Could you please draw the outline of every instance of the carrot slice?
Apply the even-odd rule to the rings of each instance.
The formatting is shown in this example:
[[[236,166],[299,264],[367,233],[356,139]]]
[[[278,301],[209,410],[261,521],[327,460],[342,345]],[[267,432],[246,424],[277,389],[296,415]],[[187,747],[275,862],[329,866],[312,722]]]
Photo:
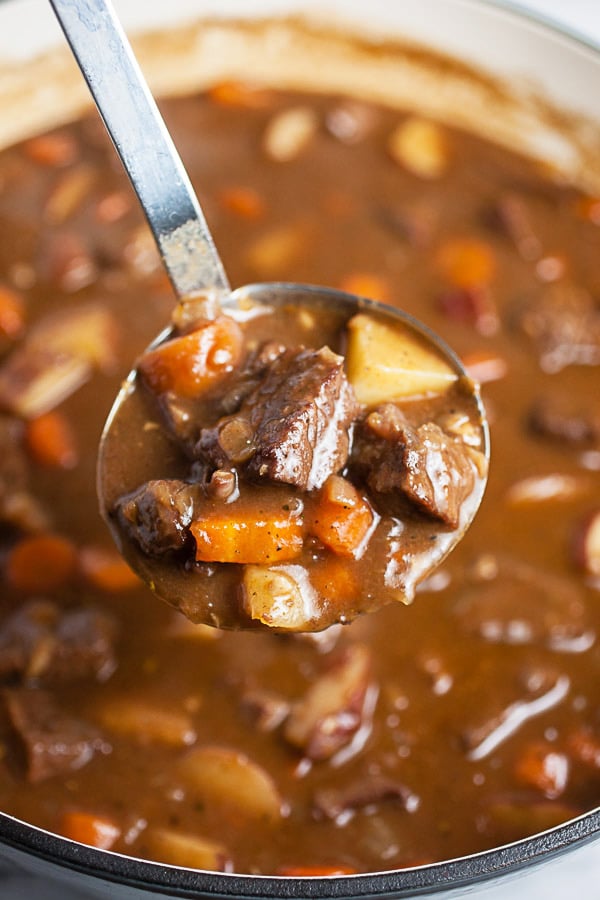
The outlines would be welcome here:
[[[109,818],[85,811],[71,811],[63,813],[58,829],[63,836],[80,843],[106,850],[110,849],[120,837],[121,830],[117,824]]]
[[[16,291],[4,285],[0,285],[0,333],[4,333],[8,338],[15,338],[21,335],[24,330],[24,305],[22,296]]]
[[[45,534],[25,537],[13,547],[6,560],[6,578],[13,587],[25,592],[32,593],[55,590],[70,581],[76,570],[77,558],[76,548],[67,538],[53,534]]]
[[[379,275],[367,272],[355,272],[342,279],[339,285],[340,289],[349,293],[383,302],[389,302],[391,294],[389,283],[386,279]]]
[[[223,81],[209,88],[208,93],[211,100],[218,105],[227,106],[236,106],[250,108],[260,108],[270,104],[271,94],[265,89],[247,83],[234,81]]]
[[[331,550],[340,555],[357,559],[365,549],[365,544],[374,521],[374,513],[367,501],[363,498],[352,484],[341,476],[332,475],[325,483],[319,494],[317,501],[307,522],[310,532]]]
[[[297,516],[278,508],[270,511],[257,511],[253,509],[236,509],[234,505],[230,505],[222,512],[211,512],[195,520],[189,528],[196,542],[196,561],[253,564],[265,564],[289,560],[299,556],[303,545],[303,530],[301,521]]]
[[[80,551],[79,560],[80,569],[85,580],[95,587],[107,592],[119,592],[128,590],[140,585],[140,580],[116,550],[91,545],[85,547]]]
[[[168,340],[153,350],[148,351],[141,357],[138,368],[142,376],[152,390],[158,393],[172,391],[180,396],[195,397],[212,387],[233,370],[241,361],[243,350],[243,335],[239,325],[227,316],[221,316],[188,334]]]
[[[257,220],[264,216],[266,207],[264,197],[251,187],[235,186],[222,190],[219,196],[220,204],[228,211],[241,218],[251,220]]]
[[[63,413],[56,411],[51,411],[27,422],[25,437],[27,447],[34,460],[44,466],[66,469],[73,469],[78,464],[78,452],[75,435],[70,423]]]
[[[63,132],[41,135],[26,141],[23,146],[23,150],[26,156],[33,161],[45,167],[64,167],[74,162],[79,155],[79,147],[75,138],[67,133]]]
[[[465,288],[486,285],[493,279],[496,269],[496,259],[491,246],[478,238],[464,237],[450,238],[440,246],[435,258],[436,267],[442,276],[453,285]]]
[[[326,559],[313,562],[310,573],[310,582],[317,592],[331,602],[345,602],[350,601],[357,596],[359,587],[358,581],[356,576],[347,560],[339,556],[330,555]]]

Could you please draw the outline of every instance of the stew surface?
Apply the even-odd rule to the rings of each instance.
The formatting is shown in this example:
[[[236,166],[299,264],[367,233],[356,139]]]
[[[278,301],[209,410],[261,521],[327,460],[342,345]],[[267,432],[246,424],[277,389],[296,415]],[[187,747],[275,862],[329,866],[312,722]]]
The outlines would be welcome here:
[[[246,872],[300,874],[383,870],[452,857],[532,834],[595,806],[600,798],[600,603],[600,416],[598,392],[600,357],[600,203],[535,164],[459,131],[346,98],[258,90],[224,83],[201,95],[165,102],[164,112],[199,193],[233,284],[279,279],[327,284],[394,303],[425,321],[456,349],[482,387],[492,427],[493,457],[486,497],[470,532],[408,607],[396,605],[313,636],[222,632],[193,624],[154,598],[119,558],[97,510],[94,465],[102,425],[120,383],[134,359],[169,318],[174,302],[147,231],[99,123],[91,118],[0,153],[0,564],[2,573],[0,809],[79,841],[169,863]],[[333,584],[343,585],[348,571],[342,562]]]

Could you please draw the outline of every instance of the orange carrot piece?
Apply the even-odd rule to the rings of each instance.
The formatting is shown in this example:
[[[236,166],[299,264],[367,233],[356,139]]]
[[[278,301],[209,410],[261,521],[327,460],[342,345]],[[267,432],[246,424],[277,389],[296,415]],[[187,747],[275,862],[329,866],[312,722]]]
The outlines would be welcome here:
[[[374,513],[367,501],[363,498],[352,484],[341,476],[333,475],[325,483],[318,496],[317,501],[307,522],[310,532],[331,550],[340,555],[357,559],[364,550],[366,541],[374,520]]]
[[[75,435],[68,419],[60,411],[51,411],[27,422],[25,437],[27,447],[34,460],[44,466],[66,469],[72,469],[77,465],[79,458]]]
[[[215,103],[224,106],[236,106],[250,108],[260,108],[269,105],[271,96],[268,90],[244,82],[230,81],[222,81],[211,87],[208,91],[209,98]]]
[[[84,578],[89,584],[106,592],[119,592],[128,590],[140,585],[140,580],[130,567],[116,550],[102,547],[89,545],[81,549],[79,556],[79,567]]]
[[[582,218],[587,220],[596,225],[600,225],[600,197],[588,196],[576,199],[576,213]]]
[[[27,593],[36,593],[54,590],[68,583],[76,571],[77,553],[75,546],[67,538],[53,534],[45,534],[25,537],[14,546],[9,553],[6,562],[6,576],[9,583],[14,587]]]
[[[435,258],[435,263],[438,270],[443,277],[454,286],[468,288],[486,285],[490,283],[494,276],[496,269],[496,259],[492,248],[484,241],[477,238],[463,237],[447,239],[439,248]]]
[[[288,866],[283,866],[278,869],[276,874],[280,876],[299,877],[321,877],[340,876],[356,874],[357,870],[352,867],[344,865],[317,865],[313,866],[292,865]]]
[[[235,186],[222,190],[219,195],[219,200],[222,206],[228,211],[241,218],[249,220],[258,220],[264,216],[266,209],[265,201],[262,195],[257,191],[251,187],[239,186]]]
[[[367,272],[354,272],[342,279],[339,285],[340,289],[349,293],[362,297],[370,298],[382,302],[389,302],[391,295],[389,283],[386,279],[379,275]]]
[[[172,391],[181,396],[190,397],[198,396],[215,385],[233,370],[241,361],[243,350],[243,334],[238,323],[226,316],[220,316],[188,334],[174,338],[147,352],[141,357],[138,368],[142,376],[152,390],[158,393]]]
[[[11,338],[16,338],[20,336],[24,330],[25,325],[24,318],[24,305],[22,296],[16,291],[4,285],[0,285],[0,332]]]
[[[111,849],[120,836],[121,830],[117,824],[107,817],[84,811],[70,811],[64,813],[57,830],[63,836],[77,842],[105,850]]]
[[[265,512],[252,509],[236,508],[235,504],[231,504],[222,512],[211,512],[193,522],[190,529],[196,543],[196,561],[253,564],[267,564],[286,561],[299,556],[303,545],[303,530],[300,518],[279,508]]]
[[[319,595],[334,603],[350,601],[357,596],[359,586],[358,581],[347,560],[333,555],[325,559],[314,562],[311,567],[310,576],[311,583]]]
[[[79,147],[75,138],[64,132],[58,132],[53,134],[47,134],[35,137],[25,142],[23,149],[26,156],[33,161],[43,166],[50,167],[64,167],[75,161],[79,155]]]

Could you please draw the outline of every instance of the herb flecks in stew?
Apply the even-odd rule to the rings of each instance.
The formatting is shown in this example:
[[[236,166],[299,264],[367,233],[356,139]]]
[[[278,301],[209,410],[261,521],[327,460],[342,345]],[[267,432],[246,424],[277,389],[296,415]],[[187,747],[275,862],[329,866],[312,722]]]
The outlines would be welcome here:
[[[196,184],[233,284],[280,279],[333,285],[388,301],[412,313],[446,339],[482,385],[492,431],[493,458],[485,497],[471,530],[406,608],[391,604],[375,614],[310,635],[228,632],[194,624],[156,599],[120,558],[97,511],[95,468],[101,428],[123,377],[169,317],[174,303],[149,234],[100,124],[90,118],[0,153],[0,559],[2,598],[0,626],[0,809],[78,841],[173,865],[291,875],[384,870],[473,853],[544,830],[596,806],[600,800],[600,602],[600,416],[597,356],[599,201],[507,150],[433,122],[348,98],[273,92],[224,83],[205,94],[166,102],[164,111]],[[379,460],[371,487],[356,455],[362,488],[336,473],[317,492],[326,508],[355,501],[348,534],[335,534],[322,511],[309,524],[339,549],[311,562],[311,581],[341,606],[356,590],[353,558],[338,551],[371,527],[365,492],[396,502],[383,479],[396,479],[394,434],[410,439],[423,422],[400,422],[384,396],[363,395],[349,366],[345,369],[359,402],[371,408],[353,435],[353,453]],[[184,458],[170,435],[161,447],[173,467],[152,472],[131,437],[122,461],[138,466],[131,491],[146,484],[150,509],[154,479],[176,482],[166,496],[184,518],[196,491],[209,504],[254,488],[223,468],[189,486],[190,453],[200,438],[189,425],[187,398],[166,394],[139,410],[139,422],[161,436],[166,420],[186,448]],[[427,416],[446,434],[471,439],[460,415]],[[249,594],[275,575],[262,563],[244,565]],[[236,382],[222,415],[234,416],[255,385]],[[292,343],[286,328],[262,350],[266,364]],[[291,559],[275,573],[281,597],[295,591]],[[235,429],[223,438],[229,452],[239,452],[245,434]],[[295,133],[282,152],[281,130],[292,110]],[[341,350],[328,332],[305,346]],[[269,491],[292,499],[292,485],[269,484]],[[190,537],[165,528],[177,547]],[[585,314],[586,332],[575,323],[573,309]]]
[[[194,298],[176,311],[175,319],[187,324],[141,357],[137,367],[138,391],[147,393],[133,399],[158,426],[145,430],[137,445],[155,476],[118,499],[108,513],[117,521],[128,558],[143,576],[150,577],[159,594],[194,620],[227,627],[258,625],[285,631],[317,631],[397,600],[411,602],[417,582],[439,563],[470,522],[483,492],[487,467],[479,413],[472,387],[423,336],[406,324],[361,312],[346,319],[323,306],[244,307],[239,325],[234,312],[196,321],[184,308],[200,305]],[[103,452],[101,487],[112,497],[121,490],[105,461],[125,449],[139,424],[126,399]],[[346,589],[341,593],[332,587],[340,563],[346,568]],[[121,462],[116,473],[126,483],[136,476],[135,466],[125,473]],[[177,478],[161,478],[164,467],[172,473],[177,452]],[[148,559],[161,561],[156,574]]]

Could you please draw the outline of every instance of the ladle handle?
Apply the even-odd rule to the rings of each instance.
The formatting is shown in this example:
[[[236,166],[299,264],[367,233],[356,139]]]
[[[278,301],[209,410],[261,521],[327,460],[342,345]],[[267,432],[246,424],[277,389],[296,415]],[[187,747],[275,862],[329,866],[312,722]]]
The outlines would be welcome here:
[[[179,296],[212,288],[229,292],[227,276],[188,176],[135,58],[132,49],[109,0],[49,0],[52,6],[143,208],[174,288]]]

